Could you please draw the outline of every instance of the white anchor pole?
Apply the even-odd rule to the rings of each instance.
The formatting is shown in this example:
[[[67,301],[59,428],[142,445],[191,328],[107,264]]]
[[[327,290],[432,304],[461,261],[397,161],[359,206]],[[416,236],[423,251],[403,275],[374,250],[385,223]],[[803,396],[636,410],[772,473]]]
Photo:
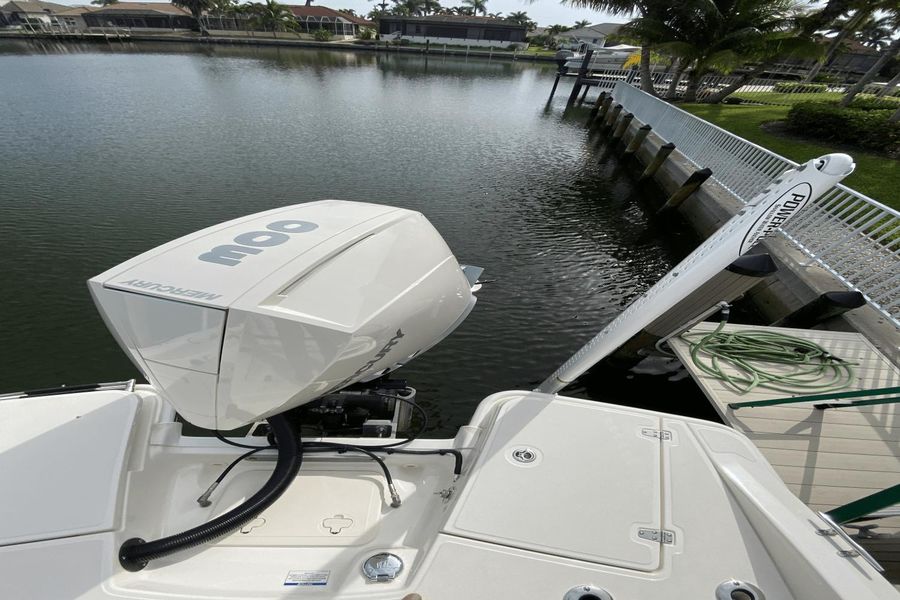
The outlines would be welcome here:
[[[571,383],[591,367],[613,352],[628,340],[689,295],[693,291],[745,253],[764,237],[773,233],[806,205],[813,201],[854,171],[855,165],[851,157],[845,154],[834,153],[817,158],[784,173],[643,295],[629,306],[605,328],[573,355],[535,390],[540,392],[555,393]]]

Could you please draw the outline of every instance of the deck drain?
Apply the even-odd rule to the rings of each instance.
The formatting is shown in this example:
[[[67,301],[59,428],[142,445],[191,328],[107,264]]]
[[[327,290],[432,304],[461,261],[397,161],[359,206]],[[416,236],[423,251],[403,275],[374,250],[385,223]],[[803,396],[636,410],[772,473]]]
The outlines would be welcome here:
[[[541,462],[542,456],[541,452],[532,446],[517,446],[508,451],[506,455],[508,461],[517,466],[531,467],[536,465]]]

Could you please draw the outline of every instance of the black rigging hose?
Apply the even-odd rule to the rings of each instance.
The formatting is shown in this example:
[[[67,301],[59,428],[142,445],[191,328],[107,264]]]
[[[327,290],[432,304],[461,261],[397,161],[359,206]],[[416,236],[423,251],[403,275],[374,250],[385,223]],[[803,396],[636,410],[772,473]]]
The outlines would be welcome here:
[[[209,522],[181,533],[149,542],[134,537],[123,543],[119,551],[119,562],[126,570],[135,571],[143,569],[150,561],[200,545],[228,534],[249,522],[278,499],[294,480],[302,463],[302,446],[299,438],[292,429],[287,419],[282,414],[267,418],[278,450],[278,458],[273,472],[263,487],[255,494],[239,506]]]

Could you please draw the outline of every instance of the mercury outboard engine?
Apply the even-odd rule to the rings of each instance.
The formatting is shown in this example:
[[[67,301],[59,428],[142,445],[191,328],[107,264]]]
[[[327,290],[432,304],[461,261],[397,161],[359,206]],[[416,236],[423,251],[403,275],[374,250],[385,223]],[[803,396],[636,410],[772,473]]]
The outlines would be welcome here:
[[[140,255],[89,280],[90,291],[109,328],[143,374],[186,420],[202,428],[229,430],[287,410],[358,382],[380,377],[431,347],[455,329],[475,306],[472,285],[441,236],[419,212],[366,203],[328,200],[281,208],[240,218],[193,233]]]
[[[440,235],[420,213],[376,204],[328,200],[270,210],[210,227],[151,250],[89,280],[92,296],[111,332],[143,374],[186,421],[205,429],[228,430],[266,418],[279,457],[274,470],[264,487],[239,506],[209,522],[182,533],[149,542],[136,538],[126,541],[119,550],[120,563],[128,570],[139,570],[153,560],[226,535],[268,508],[292,483],[302,462],[303,448],[296,426],[283,413],[321,398],[318,413],[359,414],[360,385],[343,392],[356,403],[332,395],[355,384],[378,379],[430,348],[454,330],[474,307],[473,287],[480,269],[463,270]],[[378,419],[369,422],[369,435],[387,435],[398,423]],[[395,506],[400,500],[392,487]],[[405,399],[398,389],[396,399]]]

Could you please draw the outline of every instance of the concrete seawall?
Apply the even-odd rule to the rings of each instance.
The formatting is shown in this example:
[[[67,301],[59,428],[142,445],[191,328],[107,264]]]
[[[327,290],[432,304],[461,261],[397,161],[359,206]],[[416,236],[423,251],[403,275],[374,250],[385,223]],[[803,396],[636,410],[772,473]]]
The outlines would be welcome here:
[[[385,42],[354,43],[350,42],[321,42],[310,40],[275,38],[267,38],[262,31],[258,37],[204,36],[188,33],[150,34],[145,33],[131,34],[120,37],[113,33],[107,34],[38,34],[11,32],[0,32],[0,39],[17,39],[62,42],[69,41],[110,43],[115,42],[160,42],[223,45],[266,46],[290,47],[346,51],[373,52],[438,56],[449,56],[498,60],[537,62],[555,62],[554,57],[517,52],[457,49],[436,45],[429,48],[391,45]]]

